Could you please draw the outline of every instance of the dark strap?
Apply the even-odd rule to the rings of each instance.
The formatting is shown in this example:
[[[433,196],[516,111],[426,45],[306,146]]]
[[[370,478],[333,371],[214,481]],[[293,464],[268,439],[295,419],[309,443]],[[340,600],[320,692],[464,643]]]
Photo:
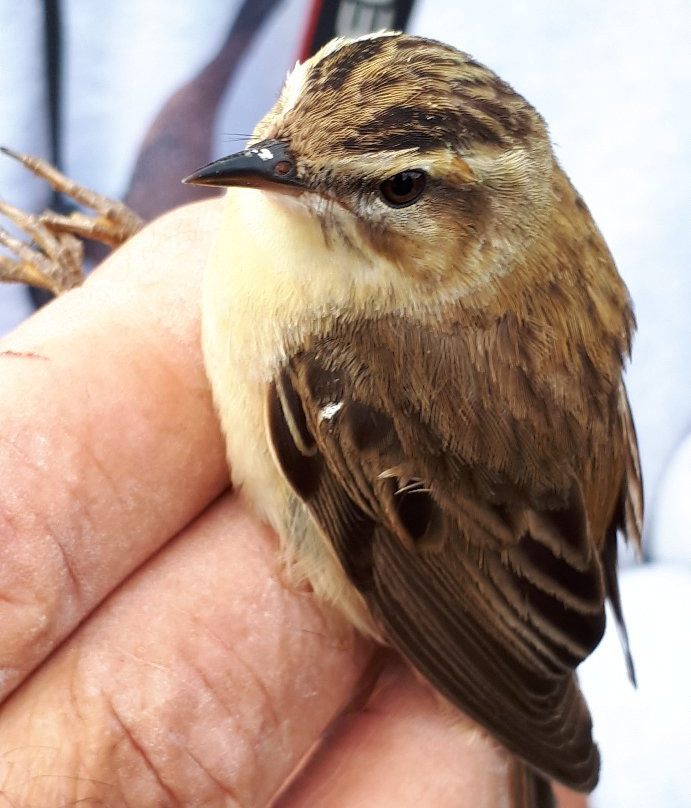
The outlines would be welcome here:
[[[56,167],[61,168],[62,158],[61,115],[62,46],[62,21],[60,0],[43,0],[44,18],[44,57],[45,85],[47,89],[50,161]],[[47,290],[29,286],[28,291],[34,308],[38,308],[53,298]],[[49,205],[50,209],[62,213],[67,211],[63,197],[53,190]]]
[[[48,104],[50,147],[50,160],[57,168],[61,167],[62,150],[61,133],[61,107],[60,103],[62,74],[62,21],[60,0],[43,0],[44,10],[44,25],[45,69]]]

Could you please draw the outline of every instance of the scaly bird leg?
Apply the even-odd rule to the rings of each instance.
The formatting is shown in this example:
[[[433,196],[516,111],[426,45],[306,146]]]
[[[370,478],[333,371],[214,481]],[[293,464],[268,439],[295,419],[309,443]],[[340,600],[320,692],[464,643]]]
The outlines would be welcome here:
[[[19,240],[0,228],[0,244],[7,248],[15,257],[0,255],[0,281],[21,282],[47,289],[57,295],[79,284],[83,279],[83,239],[95,240],[114,248],[118,247],[143,227],[144,222],[124,204],[94,192],[72,181],[41,158],[16,153],[1,146],[0,151],[18,160],[38,177],[47,181],[54,189],[96,212],[94,217],[77,211],[67,216],[49,210],[39,214],[28,214],[0,200],[0,213],[8,218],[22,231],[31,237],[33,246]]]

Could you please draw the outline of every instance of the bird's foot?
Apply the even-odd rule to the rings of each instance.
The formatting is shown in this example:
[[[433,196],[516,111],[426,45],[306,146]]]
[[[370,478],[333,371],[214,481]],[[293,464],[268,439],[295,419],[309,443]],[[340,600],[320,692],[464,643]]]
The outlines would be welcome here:
[[[0,228],[0,243],[10,252],[10,256],[0,254],[0,281],[21,282],[47,289],[55,294],[59,294],[81,283],[83,279],[83,239],[98,241],[114,248],[118,247],[143,227],[144,222],[123,203],[94,192],[72,181],[43,159],[19,154],[0,146],[1,151],[18,160],[38,177],[48,182],[54,189],[96,212],[93,216],[77,211],[67,215],[62,215],[49,210],[39,214],[28,214],[0,200],[0,212],[32,239],[32,246]]]

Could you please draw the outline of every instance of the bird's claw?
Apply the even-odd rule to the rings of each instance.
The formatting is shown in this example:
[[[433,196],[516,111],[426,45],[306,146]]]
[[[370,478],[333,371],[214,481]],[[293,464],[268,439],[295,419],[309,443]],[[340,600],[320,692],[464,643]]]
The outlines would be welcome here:
[[[45,160],[32,156],[19,154],[1,146],[2,152],[18,160],[38,177],[45,180],[56,190],[95,212],[93,216],[77,211],[65,216],[49,210],[39,214],[28,214],[0,200],[0,214],[5,216],[32,239],[32,246],[0,228],[0,242],[12,255],[0,255],[0,281],[21,282],[47,289],[57,295],[81,283],[83,278],[84,239],[95,240],[116,249],[143,227],[144,222],[123,203],[106,197],[88,189],[69,179]]]

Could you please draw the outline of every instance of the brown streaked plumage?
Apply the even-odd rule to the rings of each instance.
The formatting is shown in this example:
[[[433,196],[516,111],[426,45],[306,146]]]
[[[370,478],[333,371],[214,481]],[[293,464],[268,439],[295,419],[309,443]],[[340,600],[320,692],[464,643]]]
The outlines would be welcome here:
[[[443,44],[388,32],[353,41],[335,40],[289,76],[280,100],[258,126],[247,151],[206,166],[189,181],[254,189],[229,192],[226,217],[205,281],[203,336],[207,368],[227,441],[233,480],[280,535],[288,563],[361,629],[395,646],[443,695],[467,712],[529,766],[514,776],[515,805],[549,805],[544,775],[586,792],[596,784],[600,760],[574,670],[602,638],[606,596],[623,628],[616,578],[616,532],[640,544],[642,493],[635,435],[622,379],[622,365],[629,352],[633,320],[628,294],[589,212],[554,158],[543,120],[527,102],[483,65]]]

